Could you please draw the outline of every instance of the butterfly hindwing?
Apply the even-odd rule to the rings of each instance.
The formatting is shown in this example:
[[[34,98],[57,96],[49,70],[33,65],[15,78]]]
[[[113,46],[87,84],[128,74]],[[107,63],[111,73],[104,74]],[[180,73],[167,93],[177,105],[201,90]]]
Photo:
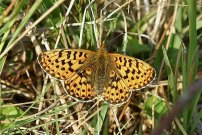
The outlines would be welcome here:
[[[87,72],[86,68],[85,70],[77,72],[78,73],[74,74],[70,80],[65,81],[65,87],[69,95],[72,96],[72,97],[82,101],[91,101],[95,96],[95,91],[88,77],[89,75],[90,77],[90,71],[89,71],[90,69],[89,68]]]
[[[112,70],[110,73],[110,77],[108,86],[104,89],[104,94],[103,92],[104,100],[111,104],[120,104],[124,103],[129,99],[131,95],[131,91],[128,90],[130,89],[128,89],[120,75],[116,72]]]

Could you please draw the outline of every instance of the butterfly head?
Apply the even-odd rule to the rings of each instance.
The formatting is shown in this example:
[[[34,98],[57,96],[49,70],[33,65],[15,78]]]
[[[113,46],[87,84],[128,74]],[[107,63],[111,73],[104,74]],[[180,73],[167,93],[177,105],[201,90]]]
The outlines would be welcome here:
[[[100,46],[99,50],[98,48],[98,53],[105,54],[103,53],[107,53],[106,47],[104,43],[103,42]]]

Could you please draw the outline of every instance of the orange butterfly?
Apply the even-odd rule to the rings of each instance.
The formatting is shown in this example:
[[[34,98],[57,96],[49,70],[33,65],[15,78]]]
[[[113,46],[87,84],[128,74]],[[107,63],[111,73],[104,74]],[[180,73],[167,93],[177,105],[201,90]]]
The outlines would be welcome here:
[[[42,68],[49,74],[57,79],[64,81],[66,89],[69,95],[79,100],[85,101],[89,101],[93,99],[97,96],[100,96],[104,98],[104,100],[111,104],[121,104],[126,102],[130,97],[133,90],[141,89],[145,87],[153,81],[156,75],[156,72],[153,67],[141,60],[131,57],[119,54],[113,53],[108,53],[103,44],[97,52],[80,49],[70,49],[54,50],[42,53],[38,56],[38,61]]]

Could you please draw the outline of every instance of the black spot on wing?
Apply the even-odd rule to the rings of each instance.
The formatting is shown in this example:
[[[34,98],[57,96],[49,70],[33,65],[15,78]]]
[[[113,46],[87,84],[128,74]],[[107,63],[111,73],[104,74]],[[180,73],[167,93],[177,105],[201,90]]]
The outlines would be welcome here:
[[[79,52],[75,51],[73,55],[74,59],[76,59],[76,54]]]
[[[63,51],[64,50],[60,50],[58,54],[59,59],[61,56],[62,58]]]

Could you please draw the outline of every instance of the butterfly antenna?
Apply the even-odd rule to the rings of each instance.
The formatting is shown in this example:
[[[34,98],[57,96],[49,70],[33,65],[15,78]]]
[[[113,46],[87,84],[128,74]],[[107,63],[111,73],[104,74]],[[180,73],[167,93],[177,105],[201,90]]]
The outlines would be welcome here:
[[[124,32],[121,33],[114,38],[107,43],[109,44],[115,40],[122,35],[126,33]]]

